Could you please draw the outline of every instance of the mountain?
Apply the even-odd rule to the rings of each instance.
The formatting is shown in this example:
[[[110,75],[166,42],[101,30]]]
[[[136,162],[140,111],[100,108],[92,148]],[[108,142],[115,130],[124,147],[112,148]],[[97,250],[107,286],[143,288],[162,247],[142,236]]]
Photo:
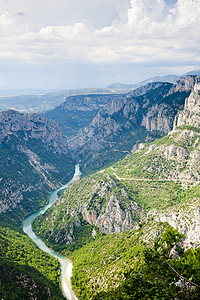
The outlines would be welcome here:
[[[1,217],[6,213],[12,214],[15,210],[18,219],[29,213],[34,209],[43,204],[46,199],[46,193],[58,186],[62,183],[67,182],[73,173],[74,160],[69,151],[65,136],[55,122],[50,120],[46,119],[42,113],[26,114],[22,114],[16,111],[11,110],[0,113],[0,154],[1,158],[0,167],[1,188],[0,203],[0,209]]]
[[[190,71],[182,75],[181,77],[184,77],[188,75],[195,75],[200,76],[200,70],[192,70],[194,71]]]
[[[188,98],[186,98],[183,110],[179,112],[169,133],[162,138],[150,143],[139,144],[134,152],[112,166],[82,179],[65,190],[57,203],[46,212],[35,220],[33,225],[36,232],[48,245],[72,259],[73,263],[73,274],[72,281],[73,287],[79,299],[144,299],[147,295],[151,300],[158,296],[158,299],[186,299],[186,295],[191,299],[198,299],[200,279],[197,270],[199,268],[200,224],[199,210],[200,206],[200,120],[199,116],[200,98],[200,90],[199,77],[188,77],[194,79],[193,87]],[[181,81],[178,86],[165,85],[167,94],[172,89],[185,89],[186,84]],[[174,252],[175,258],[170,255],[171,249],[176,245]],[[177,283],[182,280],[182,285]],[[155,85],[155,90],[159,87]]]
[[[200,278],[199,274],[200,262],[199,234],[200,180],[200,162],[199,121],[200,93],[199,76],[186,76],[176,84],[166,83],[151,83],[126,95],[100,96],[69,98],[67,103],[63,104],[61,113],[71,111],[73,116],[77,109],[81,117],[85,111],[92,121],[82,133],[72,137],[69,146],[65,135],[55,122],[47,119],[42,113],[24,114],[12,110],[0,112],[0,181],[1,187],[0,212],[0,294],[2,299],[63,299],[59,283],[60,269],[59,262],[39,250],[36,246],[22,231],[20,225],[24,217],[41,207],[47,200],[47,193],[61,184],[69,180],[73,172],[75,160],[71,150],[82,159],[83,168],[97,169],[116,160],[115,165],[83,178],[59,193],[60,199],[45,214],[36,219],[33,225],[38,235],[52,248],[73,260],[72,286],[79,300],[100,299],[199,299]],[[85,120],[75,123],[73,135],[88,122],[85,114]],[[120,155],[125,158],[119,162]],[[79,136],[84,133],[82,141]]]
[[[76,135],[82,129],[90,124],[97,113],[99,109],[110,103],[115,99],[117,99],[121,96],[113,94],[105,94],[101,95],[95,94],[82,95],[70,96],[66,97],[64,102],[59,106],[58,106],[52,110],[47,111],[45,114],[46,117],[55,121],[61,126],[63,131],[68,138]]]
[[[87,88],[85,89],[79,89],[59,91],[49,92],[42,91],[37,93],[24,94],[22,90],[20,95],[19,92],[14,95],[6,93],[0,92],[0,111],[12,109],[17,110],[24,113],[29,113],[45,111],[51,110],[60,105],[68,96],[81,95],[85,95],[96,94],[100,95],[105,94],[117,94],[119,93],[118,89],[98,88]]]
[[[129,84],[115,83],[108,86],[107,88],[114,89],[118,89],[118,91],[128,92],[135,89],[145,85],[149,83],[156,82],[164,82],[175,83],[181,79],[182,77],[186,77],[188,75],[193,75],[200,76],[200,70],[194,70],[181,75],[178,75],[172,74],[161,76],[157,76],[151,77],[147,79],[142,81],[135,84]]]
[[[122,95],[115,99],[109,104],[100,109],[97,114],[89,125],[81,131],[74,137],[68,140],[70,149],[82,160],[82,171],[92,172],[109,165],[122,158],[130,152],[134,146],[140,142],[151,141],[159,137],[163,136],[173,128],[173,123],[175,116],[183,107],[186,98],[189,94],[194,85],[196,76],[188,76],[178,81],[176,84],[168,83],[150,83],[131,92],[126,95]]]
[[[119,83],[115,84],[112,84],[105,88],[85,88],[81,89],[61,90],[4,90],[0,90],[0,111],[12,109],[17,110],[21,112],[29,113],[52,110],[68,99],[66,98],[70,96],[93,95],[98,95],[119,94],[125,94],[149,83],[156,82],[167,82],[174,83],[184,77],[188,75],[200,75],[200,70],[195,70],[181,76],[175,75],[157,76],[153,77],[135,84],[123,84]]]
[[[0,293],[1,299],[11,299],[15,300],[28,299],[64,299],[60,286],[60,263],[55,259],[41,251],[30,238],[24,234],[20,226],[25,216],[34,212],[46,204],[48,193],[52,190],[64,183],[68,182],[74,171],[74,159],[69,151],[65,136],[59,127],[54,121],[46,119],[43,113],[23,114],[13,110],[0,112],[0,224]]]
[[[184,76],[173,75],[171,74],[172,75],[158,76],[152,77],[145,80],[137,83],[135,84],[127,84],[115,83],[108,86],[107,88],[113,89],[117,89],[123,91],[127,91],[133,90],[140,87],[145,85],[149,83],[158,82],[163,82],[176,83],[179,79],[180,81],[181,77],[185,77],[187,75],[184,75]],[[195,72],[194,70],[194,74],[189,74],[188,72],[187,76],[188,75],[198,75],[200,74],[195,74]]]

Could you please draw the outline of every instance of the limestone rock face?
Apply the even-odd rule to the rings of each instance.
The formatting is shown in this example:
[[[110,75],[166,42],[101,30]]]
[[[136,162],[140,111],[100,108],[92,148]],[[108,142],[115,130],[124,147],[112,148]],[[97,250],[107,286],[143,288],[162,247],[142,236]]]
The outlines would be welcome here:
[[[133,146],[146,138],[146,141],[151,141],[157,137],[163,136],[173,129],[173,125],[174,119],[177,113],[184,108],[185,98],[189,96],[190,90],[194,86],[195,76],[188,76],[176,84],[166,83],[150,83],[123,96],[121,95],[114,99],[108,104],[102,107],[89,125],[82,130],[74,137],[68,140],[70,150],[82,159],[82,167],[87,170],[91,164],[101,167],[105,164],[108,164],[105,157],[102,154],[103,151],[107,152],[109,157],[114,150],[116,155],[111,155],[121,158],[126,154],[131,152]],[[101,159],[97,159],[98,155]]]
[[[88,111],[97,110],[103,107],[114,100],[114,99],[118,99],[120,97],[117,95],[112,95],[107,94],[109,95],[82,95],[70,96],[66,97],[64,102],[61,105],[62,108],[66,111],[74,110],[83,111]]]
[[[26,141],[29,139],[34,139],[41,140],[47,147],[51,147],[55,152],[62,153],[69,153],[67,142],[65,137],[61,130],[55,122],[51,120],[46,119],[43,113],[23,114],[13,110],[8,111],[0,112],[0,144],[6,136],[8,139],[10,135],[17,135],[21,132],[21,137]]]
[[[72,215],[79,213],[81,213],[84,219],[89,223],[98,227],[100,231],[101,231],[107,234],[112,232],[119,233],[125,230],[128,230],[136,227],[139,219],[142,218],[142,210],[137,203],[127,203],[122,206],[122,200],[124,204],[127,199],[128,201],[128,195],[124,189],[120,190],[118,196],[112,194],[109,191],[116,187],[115,181],[107,174],[107,180],[97,184],[95,182],[93,183],[92,194],[88,194],[88,200],[79,206],[79,208],[75,208],[69,213]],[[101,199],[95,204],[93,203],[95,195]],[[103,200],[105,203],[102,207],[100,204]],[[93,208],[90,207],[93,205]]]
[[[185,238],[183,242],[184,243],[184,247],[187,248],[193,247],[195,248],[200,246],[200,206],[199,199],[193,199],[181,204],[180,204],[175,207],[166,209],[165,211],[160,212],[156,210],[150,211],[148,215],[151,218],[153,215],[155,223],[156,222],[167,222],[171,226],[178,230],[181,233],[185,235]]]
[[[197,76],[195,75],[187,75],[186,77],[182,77],[181,79],[177,81],[176,85],[172,88],[170,92],[173,93],[171,92],[184,91],[189,91],[193,89],[196,82],[196,80]]]
[[[174,122],[174,129],[177,127],[184,125],[187,125],[192,126],[198,128],[200,128],[200,77],[196,77],[196,82],[192,91],[190,95],[186,100],[185,103],[184,110],[179,113]]]
[[[25,211],[25,207],[29,207],[28,202],[31,201],[34,208],[34,199],[37,190],[44,192],[44,193],[61,185],[62,178],[66,176],[69,178],[73,175],[73,158],[69,152],[67,141],[61,130],[55,122],[46,119],[42,113],[22,114],[16,111],[11,110],[0,113],[0,154],[1,158],[0,165],[0,213],[19,207]]]
[[[176,116],[176,113],[183,109],[183,105],[181,105],[175,109],[171,104],[171,107],[168,103],[164,103],[152,105],[148,110],[147,114],[145,114],[142,120],[142,126],[145,126],[148,131],[156,131],[154,130],[160,131],[166,134],[172,129],[173,123]],[[165,98],[168,96],[175,94],[179,92],[188,92],[194,90],[192,89],[196,89],[195,85],[198,80],[198,76],[196,76],[188,75],[188,76],[181,78],[176,84],[171,87],[169,91],[165,94],[162,96]],[[190,97],[192,97],[191,94]],[[192,105],[193,106],[194,102]],[[190,106],[191,108],[191,103]]]
[[[84,179],[84,186],[82,186],[81,181],[77,182],[67,189],[63,197],[56,202],[54,213],[46,216],[46,221],[52,225],[47,226],[52,227],[55,232],[54,224],[57,220],[58,215],[63,221],[59,222],[59,230],[58,235],[56,238],[60,240],[63,238],[66,242],[73,243],[74,239],[74,226],[81,226],[82,218],[90,224],[97,227],[102,232],[106,234],[115,233],[119,233],[134,228],[138,228],[138,223],[145,217],[142,208],[135,202],[129,200],[129,196],[124,188],[121,189],[117,187],[115,180],[109,176],[109,174],[102,172],[103,173],[97,173],[93,179],[90,177]],[[93,229],[92,237],[95,238],[95,233]],[[98,180],[98,174],[101,176],[101,180]],[[78,220],[75,225],[74,218]],[[71,242],[70,241],[68,234],[71,236]],[[48,234],[51,235],[47,227]],[[78,191],[77,195],[74,191]],[[67,220],[73,220],[73,221],[64,221]],[[69,228],[71,232],[70,234]]]
[[[103,232],[107,234],[112,232],[119,233],[125,230],[128,230],[135,227],[135,223],[130,212],[133,209],[141,211],[138,205],[136,204],[131,207],[128,209],[122,209],[122,208],[116,196],[111,195],[108,201],[104,210],[104,212],[100,212],[98,216],[96,211],[92,211],[90,210],[85,206],[82,212],[84,219],[89,223],[96,226]]]
[[[171,108],[167,105],[163,103],[164,104],[159,105],[157,104],[151,107],[152,108],[148,110],[147,114],[143,117],[141,125],[145,127],[147,131],[160,131],[164,133],[168,133],[171,129],[173,123],[174,117],[174,113],[172,108]]]

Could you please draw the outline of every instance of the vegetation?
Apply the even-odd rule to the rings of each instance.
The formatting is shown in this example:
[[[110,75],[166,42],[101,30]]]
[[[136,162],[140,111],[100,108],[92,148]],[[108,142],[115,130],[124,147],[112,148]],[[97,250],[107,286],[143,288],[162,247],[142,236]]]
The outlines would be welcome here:
[[[196,177],[195,171],[190,168],[191,162],[190,154],[194,153],[195,150],[197,150],[200,144],[198,130],[192,133],[184,127],[180,127],[174,132],[150,144],[144,144],[144,148],[141,150],[128,156],[124,159],[118,162],[109,169],[109,173],[115,175],[119,176],[120,178],[141,179],[152,181],[155,180],[159,185],[159,182],[172,180],[176,182],[182,181],[179,178],[181,173],[188,172],[192,173],[193,171],[193,176]],[[198,161],[197,163],[197,173],[198,171]]]
[[[71,110],[67,110],[67,113],[65,110],[62,105],[60,105],[54,109],[46,112],[45,115],[48,118],[54,120],[61,126],[64,133],[68,138],[75,136],[80,130],[89,125],[89,124],[95,116],[97,114],[97,110],[87,111]]]
[[[200,295],[200,248],[184,250],[182,242],[183,236],[166,223],[161,223],[162,213],[167,221],[173,209],[173,220],[178,227],[192,225],[192,220],[188,220],[186,214],[199,205],[200,186],[197,184],[199,179],[199,161],[195,161],[194,151],[199,150],[199,131],[189,127],[182,127],[167,136],[143,147],[107,169],[82,179],[60,192],[61,199],[43,214],[34,220],[33,229],[48,245],[73,261],[73,270],[72,285],[78,299],[198,299]],[[2,215],[0,226],[0,295],[5,299],[27,299],[31,298],[44,299],[63,299],[59,284],[60,268],[58,261],[39,250],[21,230],[18,226],[23,217],[45,203],[48,187],[43,185],[45,192],[35,193],[41,182],[41,173],[35,172],[35,168],[27,161],[25,153],[18,151],[20,146],[26,146],[39,155],[41,165],[55,164],[57,169],[49,168],[49,180],[54,179],[58,182],[63,179],[68,180],[71,171],[65,177],[64,170],[66,166],[70,168],[71,164],[65,156],[45,148],[34,138],[25,142],[22,131],[18,137],[14,136],[4,141],[2,155],[3,162],[0,177],[7,179],[2,181],[4,194],[7,190],[7,183],[12,187],[10,193],[6,194],[8,206],[12,204],[12,196],[23,195],[19,205]],[[113,120],[120,121],[122,131],[113,135],[112,133],[104,139],[108,145],[114,143],[116,147],[108,147],[96,153],[96,164],[91,164],[89,172],[93,171],[125,156],[140,137],[140,141],[149,138],[154,139],[163,133],[155,132],[149,135],[144,128],[137,128],[136,123],[131,121],[127,130],[127,122],[122,110],[112,115]],[[186,94],[162,97],[170,90],[171,84],[164,85],[147,93],[151,104],[171,103],[176,113]],[[73,119],[72,126],[75,131],[82,127],[85,121],[84,116],[82,123]],[[146,101],[147,95],[142,95],[136,99],[141,108]],[[65,129],[69,131],[69,120],[63,119]],[[22,186],[22,190],[18,190],[17,185]],[[182,221],[178,216],[181,211]],[[179,99],[175,104],[175,96]],[[142,118],[139,111],[137,117]],[[112,215],[116,212],[117,219]],[[166,116],[170,110],[165,110]],[[94,222],[98,219],[99,223]]]
[[[73,287],[79,299],[163,299],[198,299],[200,292],[200,279],[199,272],[200,264],[199,260],[200,256],[200,248],[193,250],[192,248],[186,251],[181,247],[179,243],[184,236],[172,228],[160,224],[159,229],[162,236],[155,240],[152,246],[144,242],[144,236],[145,230],[124,232],[120,234],[103,237],[74,252],[72,256],[75,270],[73,274],[72,281]],[[171,254],[171,250],[175,247],[178,258],[175,259]]]
[[[178,260],[169,255],[174,242],[176,245],[182,236],[172,229],[167,229],[165,235],[153,244],[156,236],[161,236],[169,225],[155,220],[154,213],[161,211],[165,215],[176,214],[176,222],[181,229],[182,224],[190,224],[192,220],[179,221],[179,211],[184,219],[194,206],[199,204],[200,186],[180,179],[180,174],[189,170],[191,153],[199,148],[198,132],[189,128],[181,127],[169,135],[147,145],[107,169],[84,178],[70,186],[62,194],[60,200],[43,215],[36,219],[33,226],[38,235],[43,239],[53,248],[70,258],[73,262],[73,273],[72,282],[74,290],[79,299],[188,299],[198,299],[199,290],[197,286],[189,290],[186,283],[180,286],[175,284],[179,279],[179,274],[199,285],[198,271],[193,273],[194,266],[199,267],[198,261],[200,250],[178,250]],[[116,198],[121,209],[129,213],[136,228],[119,233],[105,234],[99,232],[89,219],[93,213],[97,217],[105,214],[112,195]],[[168,151],[169,147],[175,147],[172,152]],[[91,235],[94,229],[96,232],[96,236]],[[137,209],[133,209],[136,202],[138,206]],[[193,254],[195,259],[190,261]],[[105,229],[100,227],[101,232]],[[72,238],[70,243],[69,234]],[[175,238],[170,239],[170,235]]]
[[[30,299],[34,297],[38,299],[64,299],[60,287],[60,263],[55,259],[42,251],[20,230],[16,227],[12,229],[9,227],[0,226],[0,283],[1,281],[0,290],[0,294],[3,299],[7,300],[14,299],[12,300]]]
[[[200,248],[195,250],[191,249],[185,251],[177,244],[183,236],[172,228],[167,228],[162,238],[155,241],[153,247],[143,250],[143,264],[133,266],[124,273],[125,279],[121,285],[115,289],[105,292],[100,292],[92,298],[96,300],[104,299],[108,300],[115,299],[195,299],[199,299],[200,293],[200,276],[199,272],[200,264],[199,257],[200,259]],[[171,255],[171,251],[175,245],[178,253],[178,258],[176,259]]]

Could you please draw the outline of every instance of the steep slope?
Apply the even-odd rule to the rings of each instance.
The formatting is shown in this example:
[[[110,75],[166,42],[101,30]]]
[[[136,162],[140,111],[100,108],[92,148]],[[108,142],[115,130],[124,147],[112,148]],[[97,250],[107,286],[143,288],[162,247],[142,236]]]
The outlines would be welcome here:
[[[89,94],[87,95],[82,95],[70,96],[66,97],[64,102],[59,106],[45,113],[46,117],[55,121],[61,126],[65,134],[68,138],[74,136],[82,129],[90,124],[92,120],[96,115],[99,109],[110,103],[115,99],[117,99],[122,95],[105,94],[101,95],[95,94]]]
[[[152,83],[137,89],[125,96],[113,100],[112,103],[100,109],[90,125],[83,130],[76,136],[69,140],[70,149],[79,157],[82,159],[83,174],[87,169],[95,171],[100,168],[110,165],[121,158],[130,153],[134,145],[139,142],[155,140],[157,138],[163,136],[173,128],[173,123],[175,115],[182,109],[186,98],[189,94],[194,85],[196,76],[189,76],[183,78],[175,84],[167,83]]]
[[[56,260],[39,249],[27,236],[16,230],[0,226],[0,283],[1,281],[0,292],[1,299],[9,300],[34,299],[64,299],[60,287],[60,263]]]
[[[73,167],[74,161],[69,152],[67,143],[64,135],[55,122],[45,119],[44,114],[28,114],[24,115],[14,111],[5,111],[0,114],[0,154],[1,158],[0,167],[1,188],[0,205],[0,212],[1,214],[6,212],[10,214],[15,210],[17,214],[18,219],[35,209],[44,203],[45,193],[58,186],[62,182],[67,182],[73,173]]]
[[[200,178],[199,173],[200,167],[199,163],[200,147],[199,137],[200,133],[193,128],[191,130],[183,128],[178,128],[175,132],[151,144],[143,145],[143,150],[138,150],[117,163],[110,168],[87,177],[78,182],[67,189],[63,197],[47,212],[39,218],[37,225],[37,233],[48,242],[51,247],[58,244],[62,245],[62,249],[68,249],[70,244],[75,243],[77,238],[74,234],[76,227],[82,228],[83,220],[90,224],[90,234],[93,229],[107,234],[113,232],[117,233],[137,227],[145,221],[149,214],[155,214],[148,212],[154,209],[161,210],[168,208],[188,199],[192,199],[199,196],[199,186]]]
[[[74,160],[69,151],[65,136],[55,122],[46,119],[43,114],[21,114],[15,110],[0,112],[0,224],[0,295],[2,299],[64,299],[60,286],[60,263],[55,259],[43,253],[22,231],[20,227],[22,221],[24,217],[43,206],[47,200],[47,196],[50,191],[63,183],[67,182],[73,173]]]
[[[121,92],[116,89],[100,88],[87,88],[83,89],[76,89],[52,92],[42,91],[29,91],[29,92],[17,90],[14,91],[0,90],[0,111],[8,110],[12,109],[17,110],[23,113],[30,113],[51,110],[58,106],[63,102],[65,102],[66,97],[75,95],[106,94],[115,94]],[[125,92],[130,90],[125,89]]]
[[[200,90],[199,79],[195,77],[194,88],[186,100],[184,109],[175,121],[174,128],[168,135],[150,144],[141,144],[136,151],[111,167],[83,179],[69,187],[61,198],[51,209],[37,219],[34,224],[35,231],[52,247],[66,255],[70,256],[74,262],[73,286],[80,299],[105,299],[94,295],[101,291],[109,291],[118,286],[126,279],[126,275],[130,268],[139,269],[145,262],[142,252],[146,246],[151,245],[153,240],[162,233],[169,224],[185,235],[182,245],[186,249],[192,247],[199,247],[200,238],[199,234],[200,182],[200,143],[199,121]],[[84,232],[84,240],[80,239]],[[190,118],[194,119],[194,123],[191,123]],[[187,276],[193,276],[191,271]]]

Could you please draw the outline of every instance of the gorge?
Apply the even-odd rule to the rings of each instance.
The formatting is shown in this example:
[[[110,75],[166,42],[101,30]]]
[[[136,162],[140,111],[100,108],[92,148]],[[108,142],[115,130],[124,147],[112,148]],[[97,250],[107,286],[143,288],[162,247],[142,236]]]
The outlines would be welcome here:
[[[24,220],[22,225],[23,229],[23,230],[37,245],[41,250],[49,254],[59,260],[61,264],[61,283],[63,294],[69,300],[75,300],[77,299],[74,294],[71,287],[70,279],[72,271],[72,264],[70,261],[63,257],[57,254],[50,249],[37,237],[33,231],[31,226],[32,222],[35,218],[36,217],[43,213],[48,209],[58,200],[58,196],[57,193],[61,190],[68,187],[68,186],[79,178],[81,174],[79,169],[79,165],[76,165],[75,170],[74,176],[73,177],[69,182],[58,189],[50,193],[49,198],[49,202],[45,207],[29,216]]]
[[[71,96],[55,111],[62,116],[59,127],[55,122],[46,118],[43,113],[23,114],[12,110],[0,113],[0,131],[1,159],[0,240],[0,264],[4,266],[0,274],[3,299],[19,299],[23,296],[27,299],[63,299],[60,287],[60,266],[58,262],[38,249],[20,229],[21,222],[25,219],[25,232],[40,243],[40,238],[55,253],[68,258],[73,262],[72,287],[78,299],[121,299],[123,292],[125,297],[134,292],[136,296],[129,299],[145,299],[138,295],[140,283],[148,288],[144,291],[150,298],[155,296],[154,288],[158,290],[159,297],[167,297],[160,282],[170,282],[169,286],[165,285],[164,290],[179,299],[184,299],[184,291],[170,283],[172,274],[165,263],[163,268],[168,270],[167,277],[158,281],[152,276],[153,272],[146,264],[148,251],[156,251],[155,245],[157,237],[160,243],[165,239],[168,231],[176,236],[184,234],[178,244],[181,248],[180,253],[170,258],[170,262],[181,274],[183,265],[187,271],[186,277],[193,277],[198,286],[198,273],[193,272],[193,260],[189,259],[193,249],[195,262],[198,269],[199,225],[199,209],[200,193],[199,189],[200,173],[199,117],[200,89],[198,76],[188,76],[175,83],[154,83],[148,84],[126,95],[105,95]],[[65,189],[57,189],[73,177],[74,167],[79,160],[83,178],[74,181]],[[18,294],[6,296],[6,292],[9,288],[9,271],[12,266],[14,272],[12,280]],[[30,219],[26,217],[39,209],[47,204],[41,215],[33,214]],[[187,292],[191,294],[191,299],[196,299],[198,288]],[[47,205],[48,193],[54,189],[50,199],[51,205]],[[160,249],[157,253],[158,261],[163,260]],[[34,218],[32,226],[37,238],[31,230],[30,222]],[[75,174],[79,177],[80,173],[77,165]],[[57,191],[60,198],[55,202]],[[69,128],[70,118],[74,120]],[[156,260],[154,261],[157,270],[159,270]],[[39,281],[37,276],[44,276]],[[137,292],[133,286],[138,286]],[[52,110],[49,115],[54,115]],[[79,122],[81,115],[83,119]]]

